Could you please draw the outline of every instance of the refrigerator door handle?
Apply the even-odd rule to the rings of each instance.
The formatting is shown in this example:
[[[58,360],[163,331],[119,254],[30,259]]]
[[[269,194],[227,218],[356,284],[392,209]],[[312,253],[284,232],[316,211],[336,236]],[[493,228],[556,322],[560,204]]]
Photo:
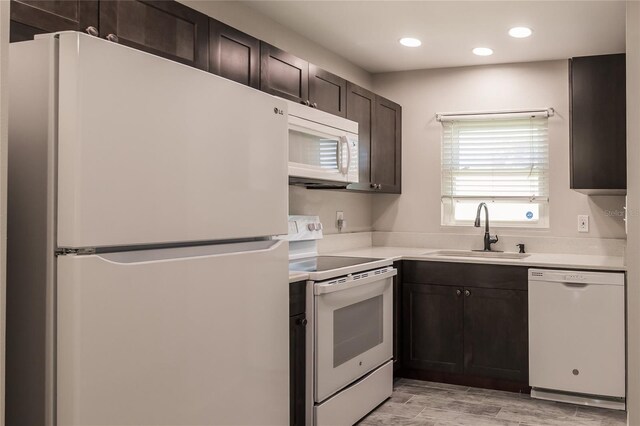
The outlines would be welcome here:
[[[252,253],[275,251],[284,244],[289,244],[284,240],[266,240],[260,241],[197,246],[152,249],[146,250],[138,250],[110,253],[105,253],[94,255],[105,261],[114,264],[131,264],[152,263],[177,260],[183,260],[187,258],[214,257],[241,255]]]

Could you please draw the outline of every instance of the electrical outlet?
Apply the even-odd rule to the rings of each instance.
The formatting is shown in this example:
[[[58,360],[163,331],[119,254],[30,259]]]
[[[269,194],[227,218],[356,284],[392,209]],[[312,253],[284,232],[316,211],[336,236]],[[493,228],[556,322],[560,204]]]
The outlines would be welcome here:
[[[337,211],[336,214],[336,228],[341,232],[346,226],[346,222],[344,219],[344,212],[342,211]]]
[[[589,216],[587,215],[578,215],[578,232],[584,233],[588,233],[589,231]]]

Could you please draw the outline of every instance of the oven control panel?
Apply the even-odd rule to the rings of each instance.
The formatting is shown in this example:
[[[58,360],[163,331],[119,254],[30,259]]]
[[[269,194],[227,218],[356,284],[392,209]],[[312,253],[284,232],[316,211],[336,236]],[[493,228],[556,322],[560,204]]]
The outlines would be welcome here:
[[[288,235],[286,239],[290,241],[297,241],[318,240],[323,238],[323,226],[318,216],[290,215],[288,221]]]

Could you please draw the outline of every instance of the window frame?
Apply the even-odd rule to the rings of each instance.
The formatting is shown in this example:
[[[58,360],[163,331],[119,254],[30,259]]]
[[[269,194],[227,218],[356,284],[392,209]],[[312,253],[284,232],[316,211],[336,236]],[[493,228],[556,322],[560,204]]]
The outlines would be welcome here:
[[[555,113],[552,108],[534,110],[491,113],[437,114],[437,120],[443,122],[441,133],[441,170],[440,174],[441,200],[441,226],[450,227],[473,226],[475,220],[461,220],[455,218],[455,206],[457,202],[486,203],[489,210],[490,221],[495,227],[516,228],[549,229],[550,225],[549,191],[550,187],[549,178],[550,172],[549,168],[550,158],[548,132],[546,136],[546,161],[547,167],[544,175],[546,182],[546,196],[533,196],[529,197],[519,196],[501,196],[497,194],[485,196],[461,196],[457,197],[446,191],[443,183],[445,176],[445,146],[446,140],[445,136],[446,130],[444,121],[468,121],[513,120],[521,119],[525,117],[532,118],[543,118],[547,119]],[[538,205],[538,220],[503,220],[491,219],[491,206],[500,203],[508,203],[521,204],[526,202]],[[545,126],[548,130],[548,120]]]

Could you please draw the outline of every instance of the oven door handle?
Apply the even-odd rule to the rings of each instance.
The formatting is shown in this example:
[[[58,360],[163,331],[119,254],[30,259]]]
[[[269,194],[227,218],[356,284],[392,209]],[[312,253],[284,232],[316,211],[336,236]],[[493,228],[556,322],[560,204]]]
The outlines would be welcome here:
[[[383,280],[397,275],[397,269],[392,268],[386,272],[355,280],[350,277],[346,282],[334,284],[314,284],[314,295],[320,295],[347,290],[356,287],[374,282]]]

